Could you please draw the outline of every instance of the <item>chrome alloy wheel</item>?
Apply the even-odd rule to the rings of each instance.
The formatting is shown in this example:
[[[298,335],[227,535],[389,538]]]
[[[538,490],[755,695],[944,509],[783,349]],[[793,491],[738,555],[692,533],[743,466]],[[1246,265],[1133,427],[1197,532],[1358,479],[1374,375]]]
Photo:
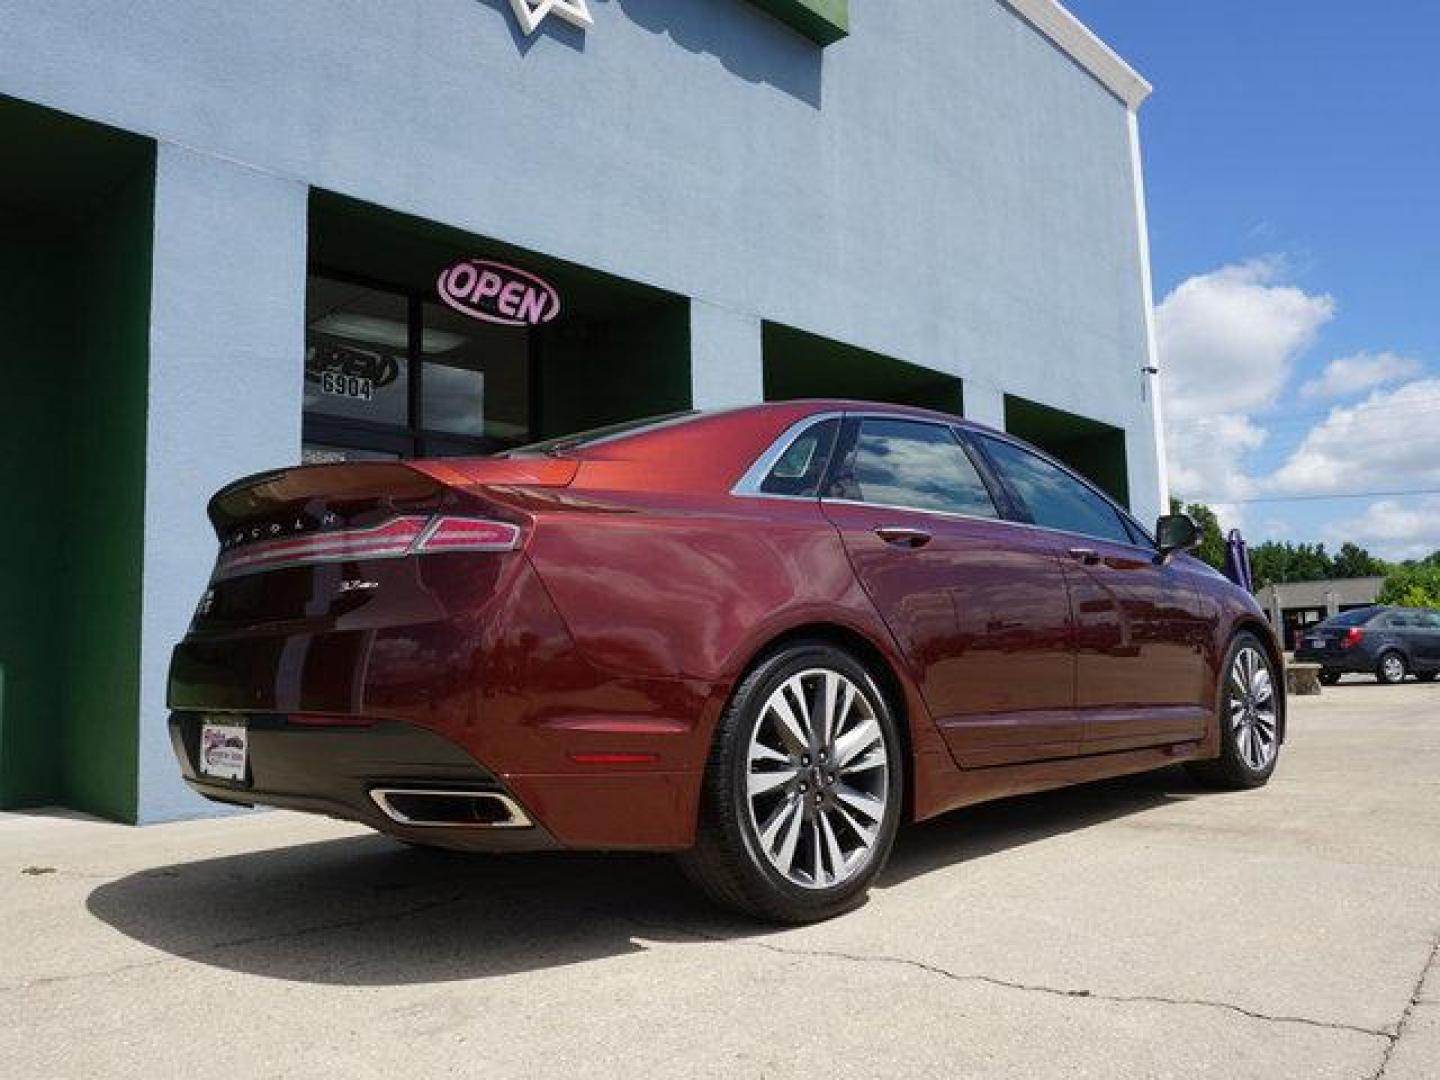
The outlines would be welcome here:
[[[1277,706],[1271,670],[1267,661],[1256,648],[1247,646],[1239,650],[1234,657],[1228,682],[1228,704],[1231,730],[1239,755],[1250,769],[1259,772],[1267,768],[1276,755],[1278,743]]]
[[[800,672],[787,679],[767,699],[750,740],[746,781],[750,819],[768,862],[791,883],[810,889],[830,888],[847,881],[868,864],[887,811],[889,795],[889,753],[882,728],[871,702],[850,679],[834,670],[819,668]]]
[[[1381,670],[1385,681],[1392,683],[1402,682],[1406,674],[1405,662],[1398,653],[1390,652],[1381,659]]]

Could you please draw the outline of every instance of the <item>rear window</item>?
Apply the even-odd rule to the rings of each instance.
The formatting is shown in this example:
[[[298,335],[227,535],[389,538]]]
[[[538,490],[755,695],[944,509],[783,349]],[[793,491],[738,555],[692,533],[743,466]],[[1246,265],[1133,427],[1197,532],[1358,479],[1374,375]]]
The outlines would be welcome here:
[[[619,423],[538,442],[515,448],[494,456],[505,457],[555,455],[625,437],[641,434],[687,421],[701,415],[697,409]]]
[[[1375,608],[1364,608],[1340,614],[1320,624],[1326,627],[1343,627],[1360,626],[1366,624],[1379,613],[1381,609]]]

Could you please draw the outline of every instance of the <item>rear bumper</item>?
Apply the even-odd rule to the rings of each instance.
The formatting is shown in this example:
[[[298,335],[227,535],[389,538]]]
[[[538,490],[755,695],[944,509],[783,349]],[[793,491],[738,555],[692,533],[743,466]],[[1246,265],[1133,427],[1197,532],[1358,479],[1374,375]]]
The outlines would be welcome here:
[[[650,769],[498,774],[478,762],[463,748],[440,733],[419,725],[390,719],[365,726],[311,726],[292,723],[284,714],[226,712],[226,717],[244,718],[248,731],[248,776],[243,784],[202,776],[197,763],[203,712],[173,712],[169,723],[172,745],[187,785],[204,797],[230,805],[279,807],[354,821],[405,840],[469,851],[534,851],[558,849],[671,851],[692,845],[701,773]],[[408,826],[384,814],[373,793],[386,789],[499,793],[515,804],[529,823],[522,827]]]
[[[247,780],[235,783],[202,775],[197,764],[203,714],[181,711],[170,716],[170,738],[186,782],[198,793],[217,802],[246,806],[263,805],[316,813],[354,821],[406,840],[470,850],[509,851],[549,850],[563,846],[528,811],[526,827],[410,826],[383,813],[372,792],[390,788],[491,793],[519,802],[500,780],[453,743],[434,732],[405,722],[387,721],[366,726],[312,727],[290,723],[285,716],[261,713],[244,715],[248,736]]]
[[[1349,649],[1341,651],[1318,650],[1301,648],[1295,651],[1294,657],[1297,662],[1319,664],[1323,670],[1344,673],[1369,673],[1374,671],[1375,660],[1365,652],[1357,649]]]
[[[204,795],[222,801],[284,806],[349,818],[398,835],[438,843],[438,829],[405,835],[372,802],[365,785],[416,782],[441,789],[459,782],[504,789],[536,824],[536,831],[510,828],[492,841],[470,836],[466,846],[500,848],[559,845],[566,848],[672,850],[692,845],[710,727],[722,709],[727,687],[692,680],[625,676],[593,666],[580,655],[536,575],[518,558],[484,604],[461,604],[465,583],[439,579],[384,606],[380,593],[351,612],[300,624],[238,628],[198,626],[174,649],[168,701],[180,731],[176,747],[187,781]],[[257,718],[254,784],[238,788],[197,776],[193,746],[184,744],[185,728],[207,712]],[[368,727],[301,727],[287,717],[376,720]],[[455,611],[436,607],[439,595],[448,597]]]

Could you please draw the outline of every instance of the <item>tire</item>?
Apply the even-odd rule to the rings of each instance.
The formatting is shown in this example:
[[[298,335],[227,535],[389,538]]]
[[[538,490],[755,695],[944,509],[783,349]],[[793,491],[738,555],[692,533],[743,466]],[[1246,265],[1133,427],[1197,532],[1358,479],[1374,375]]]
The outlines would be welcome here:
[[[1332,686],[1339,683],[1341,676],[1340,672],[1322,670],[1319,674],[1318,678],[1321,684],[1327,686]]]
[[[1217,721],[1219,727],[1220,755],[1213,760],[1187,763],[1187,769],[1195,779],[1206,786],[1231,790],[1253,789],[1267,784],[1278,762],[1280,744],[1281,698],[1276,668],[1264,645],[1256,635],[1247,631],[1236,635],[1227,653],[1218,694]]]
[[[1383,684],[1395,685],[1403,682],[1408,672],[1408,666],[1403,655],[1397,651],[1392,649],[1381,654],[1377,661],[1376,672],[1376,680]]]
[[[800,924],[827,919],[859,906],[889,857],[903,807],[903,745],[892,709],[867,669],[846,651],[820,640],[794,642],[761,660],[740,682],[719,722],[702,786],[696,846],[678,856],[683,871],[717,904],[775,923]],[[826,740],[821,716],[838,716]],[[797,695],[802,695],[816,721],[808,724]],[[835,709],[825,708],[832,690]]]

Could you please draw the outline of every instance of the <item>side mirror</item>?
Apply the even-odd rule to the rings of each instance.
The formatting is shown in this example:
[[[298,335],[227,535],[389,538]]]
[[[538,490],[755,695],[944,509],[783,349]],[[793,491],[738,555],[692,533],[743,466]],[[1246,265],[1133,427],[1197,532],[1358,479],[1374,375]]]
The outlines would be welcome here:
[[[1156,528],[1157,546],[1163,558],[1178,552],[1193,550],[1201,543],[1201,533],[1197,524],[1189,515],[1181,513],[1164,515],[1158,519]]]

